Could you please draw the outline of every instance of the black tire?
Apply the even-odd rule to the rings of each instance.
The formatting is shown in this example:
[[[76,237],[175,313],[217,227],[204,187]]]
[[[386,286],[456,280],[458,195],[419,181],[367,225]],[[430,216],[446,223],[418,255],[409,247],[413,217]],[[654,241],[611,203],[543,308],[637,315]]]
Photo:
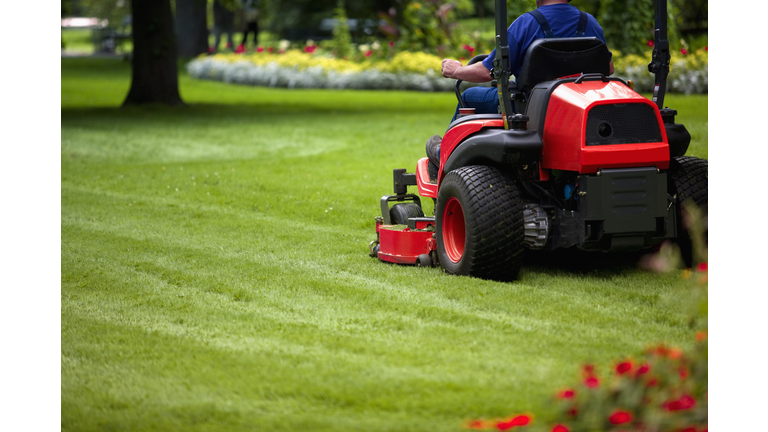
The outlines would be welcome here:
[[[431,256],[428,254],[422,254],[417,257],[416,264],[417,267],[432,267],[433,265]]]
[[[393,205],[390,209],[390,215],[391,223],[397,225],[406,225],[408,219],[414,217],[424,217],[424,213],[420,206],[414,203],[402,203]]]
[[[522,262],[524,236],[522,196],[514,180],[497,169],[489,166],[466,166],[448,173],[441,184],[438,194],[436,214],[437,252],[440,265],[448,274],[467,275],[491,280],[510,281],[516,279]]]
[[[693,245],[685,222],[686,218],[685,201],[689,200],[695,204],[701,211],[705,221],[708,214],[708,160],[687,156],[682,157],[675,157],[670,160],[668,192],[677,196],[676,209],[676,224],[678,232],[677,242],[686,266],[691,267],[699,257],[694,256]],[[707,230],[704,226],[704,241],[706,247],[707,241]]]

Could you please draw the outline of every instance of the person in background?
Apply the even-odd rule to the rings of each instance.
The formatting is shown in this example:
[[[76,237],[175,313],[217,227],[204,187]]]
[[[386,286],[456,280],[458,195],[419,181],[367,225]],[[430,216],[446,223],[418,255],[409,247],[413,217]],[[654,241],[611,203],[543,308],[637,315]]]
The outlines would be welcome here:
[[[231,50],[234,46],[233,38],[234,26],[234,11],[230,10],[218,0],[215,0],[213,6],[214,31],[215,41],[214,46],[209,48],[209,52],[214,52],[219,49],[222,33],[227,33],[227,39],[226,48]]]
[[[256,7],[256,0],[240,0],[243,8],[245,25],[246,25],[241,42],[238,46],[235,52],[238,53],[242,53],[246,51],[246,45],[249,33],[253,33],[253,45],[257,47],[258,41],[258,24],[257,20],[259,11]]]

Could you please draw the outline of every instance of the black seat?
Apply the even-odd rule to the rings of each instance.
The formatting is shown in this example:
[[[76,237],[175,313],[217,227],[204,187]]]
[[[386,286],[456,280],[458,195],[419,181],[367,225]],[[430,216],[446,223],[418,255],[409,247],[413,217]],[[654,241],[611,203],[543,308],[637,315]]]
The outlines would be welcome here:
[[[535,40],[527,49],[519,74],[516,78],[517,91],[522,92],[526,99],[532,87],[539,83],[556,79],[561,77],[583,73],[598,73],[608,76],[610,72],[609,66],[611,55],[606,45],[597,37],[580,37],[578,38],[547,38]]]

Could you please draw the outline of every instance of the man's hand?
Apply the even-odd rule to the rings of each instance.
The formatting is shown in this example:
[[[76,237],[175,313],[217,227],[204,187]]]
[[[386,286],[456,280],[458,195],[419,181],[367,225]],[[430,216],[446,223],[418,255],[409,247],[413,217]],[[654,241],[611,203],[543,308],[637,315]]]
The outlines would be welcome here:
[[[451,59],[442,59],[442,65],[441,72],[443,77],[448,78],[456,79],[455,73],[458,68],[463,65],[459,61]]]

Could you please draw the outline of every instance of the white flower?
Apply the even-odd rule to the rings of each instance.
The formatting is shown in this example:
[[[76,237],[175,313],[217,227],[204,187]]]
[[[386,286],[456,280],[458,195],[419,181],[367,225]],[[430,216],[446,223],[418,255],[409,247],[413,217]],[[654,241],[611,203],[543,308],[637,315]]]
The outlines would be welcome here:
[[[289,48],[290,44],[291,43],[287,40],[281,40],[279,43],[279,48],[283,50],[287,50]]]

